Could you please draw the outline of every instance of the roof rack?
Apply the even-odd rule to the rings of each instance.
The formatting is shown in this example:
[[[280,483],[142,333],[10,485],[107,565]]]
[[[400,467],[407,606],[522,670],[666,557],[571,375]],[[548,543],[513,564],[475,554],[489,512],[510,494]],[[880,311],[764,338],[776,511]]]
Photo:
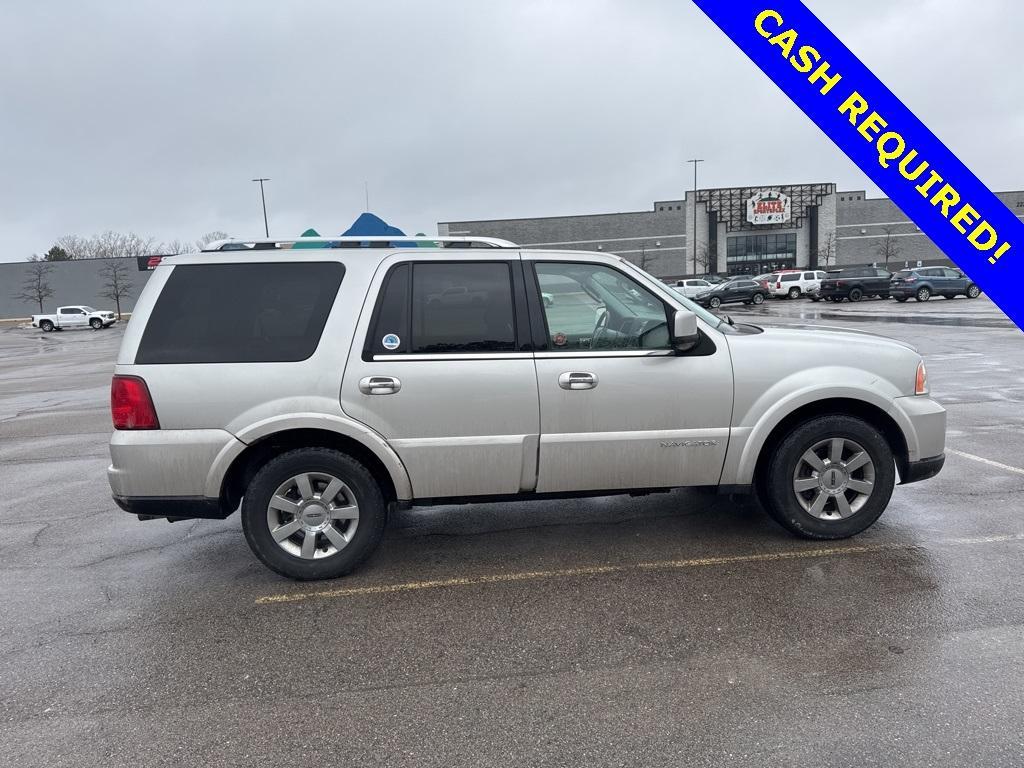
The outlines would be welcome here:
[[[381,248],[404,247],[468,248],[476,247],[509,248],[519,247],[514,243],[502,239],[486,237],[416,236],[385,236],[374,236],[301,237],[290,239],[279,239],[263,238],[245,239],[233,238],[211,242],[203,248],[203,252],[239,250],[263,250],[290,249],[295,247],[348,248],[371,247]]]

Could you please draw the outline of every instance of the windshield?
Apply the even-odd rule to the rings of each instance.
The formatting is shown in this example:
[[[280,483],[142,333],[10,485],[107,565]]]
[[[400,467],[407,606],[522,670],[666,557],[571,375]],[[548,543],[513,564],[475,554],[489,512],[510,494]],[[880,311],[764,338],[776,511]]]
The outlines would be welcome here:
[[[87,313],[91,313],[97,311],[91,307],[87,306],[82,306],[81,309],[85,311]]]
[[[646,279],[645,284],[654,290],[660,290],[663,295],[670,295],[673,301],[680,303],[687,309],[692,312],[711,327],[721,331],[725,324],[723,319],[698,305],[681,293],[671,290],[657,279],[627,260],[622,259],[624,268],[640,274]]]

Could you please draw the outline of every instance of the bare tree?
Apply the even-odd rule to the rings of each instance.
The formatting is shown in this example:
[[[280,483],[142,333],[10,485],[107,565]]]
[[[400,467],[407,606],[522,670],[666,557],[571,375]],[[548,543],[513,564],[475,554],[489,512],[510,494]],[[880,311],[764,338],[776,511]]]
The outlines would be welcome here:
[[[696,256],[696,262],[701,268],[703,274],[708,274],[711,263],[713,258],[708,246],[705,242],[698,245]]]
[[[79,259],[94,258],[105,259],[138,257],[152,254],[156,245],[155,239],[151,237],[143,237],[133,233],[121,233],[108,230],[108,231],[86,238],[78,235],[68,235],[57,239],[56,246],[70,259]]]
[[[66,235],[57,239],[56,244],[71,260],[89,257],[91,250],[89,239],[76,235]]]
[[[130,296],[133,285],[128,278],[130,273],[126,261],[120,260],[108,260],[104,266],[100,269],[99,274],[104,281],[102,291],[97,295],[112,300],[116,303],[116,308],[119,321],[121,317],[121,300]]]
[[[21,291],[12,297],[18,300],[38,304],[40,315],[44,312],[43,304],[46,299],[53,295],[54,291],[49,284],[48,278],[53,268],[50,264],[38,261],[28,266],[28,275],[22,285]]]
[[[175,239],[159,245],[155,250],[162,255],[169,255],[191,253],[197,250],[196,244],[183,240]]]
[[[817,253],[818,262],[820,266],[828,267],[834,260],[836,255],[836,241],[834,232],[829,232],[819,246]]]
[[[646,243],[641,243],[640,255],[638,260],[634,263],[641,269],[646,272],[651,273],[651,267],[661,259],[662,254],[658,252],[649,252],[646,247]]]
[[[897,260],[902,252],[902,248],[896,240],[893,227],[887,226],[883,227],[884,237],[877,245],[875,251],[879,258],[884,261],[886,267],[891,260]]]
[[[209,243],[219,240],[229,239],[229,235],[227,233],[220,231],[212,231],[207,233],[195,241],[196,250],[202,251]]]

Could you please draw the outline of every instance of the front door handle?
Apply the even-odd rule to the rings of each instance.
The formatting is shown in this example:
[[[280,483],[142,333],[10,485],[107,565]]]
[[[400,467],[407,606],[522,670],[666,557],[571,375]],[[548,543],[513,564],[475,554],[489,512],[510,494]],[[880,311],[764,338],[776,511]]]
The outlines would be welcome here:
[[[358,385],[359,389],[363,394],[370,395],[381,395],[394,394],[400,391],[401,387],[401,381],[395,377],[385,376],[369,376],[361,379]]]
[[[598,378],[596,374],[585,372],[565,372],[559,375],[558,383],[561,388],[568,390],[581,390],[592,389],[596,387],[598,383]]]

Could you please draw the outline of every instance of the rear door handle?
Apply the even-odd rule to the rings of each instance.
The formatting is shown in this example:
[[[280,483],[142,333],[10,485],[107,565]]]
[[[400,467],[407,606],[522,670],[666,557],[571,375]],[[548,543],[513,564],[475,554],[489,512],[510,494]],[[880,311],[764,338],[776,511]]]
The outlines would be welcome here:
[[[401,387],[401,381],[395,377],[385,376],[369,376],[361,379],[358,385],[359,389],[363,394],[370,395],[381,395],[394,394],[400,391]]]
[[[592,389],[596,387],[598,383],[598,378],[596,374],[585,372],[563,372],[558,379],[558,383],[561,388],[568,390],[581,390]]]

